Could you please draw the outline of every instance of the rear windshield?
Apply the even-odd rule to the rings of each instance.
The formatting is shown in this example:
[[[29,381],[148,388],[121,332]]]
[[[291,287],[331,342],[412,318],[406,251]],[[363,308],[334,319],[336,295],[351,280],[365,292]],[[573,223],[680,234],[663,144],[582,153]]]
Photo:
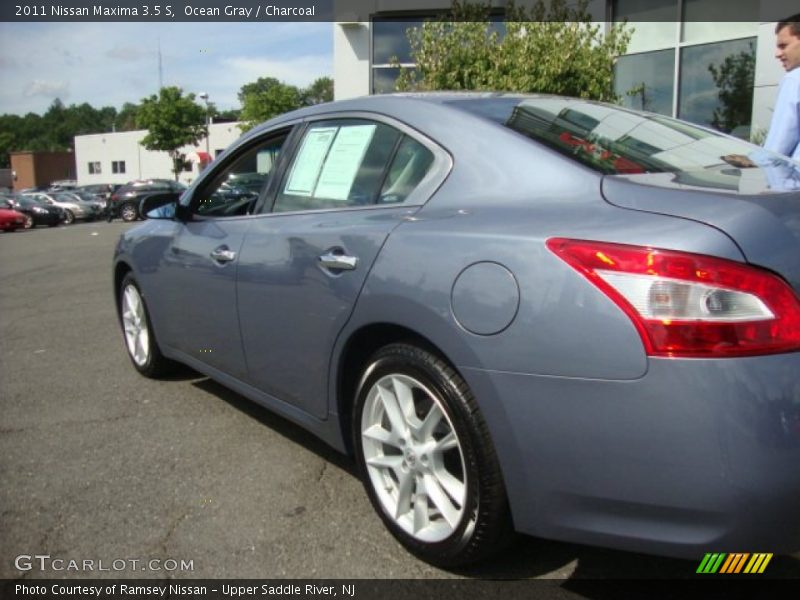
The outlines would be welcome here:
[[[684,122],[659,115],[633,111],[616,106],[569,98],[546,97],[538,98],[500,97],[482,101],[461,99],[448,102],[453,106],[499,123],[601,173],[627,175],[668,172],[675,173],[732,167],[742,169],[780,162],[791,168],[795,167],[789,160],[747,142]]]

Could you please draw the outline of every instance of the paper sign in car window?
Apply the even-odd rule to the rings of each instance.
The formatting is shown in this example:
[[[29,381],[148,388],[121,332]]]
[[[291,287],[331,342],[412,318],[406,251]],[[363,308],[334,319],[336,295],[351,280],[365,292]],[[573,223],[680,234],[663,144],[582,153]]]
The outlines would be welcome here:
[[[318,181],[314,196],[320,198],[344,201],[348,199],[352,186],[367,149],[376,129],[376,125],[360,125],[344,127],[340,130],[329,152]]]
[[[284,191],[288,195],[311,196],[317,183],[322,165],[332,141],[336,137],[337,127],[328,127],[310,130],[306,135],[290,172]]]

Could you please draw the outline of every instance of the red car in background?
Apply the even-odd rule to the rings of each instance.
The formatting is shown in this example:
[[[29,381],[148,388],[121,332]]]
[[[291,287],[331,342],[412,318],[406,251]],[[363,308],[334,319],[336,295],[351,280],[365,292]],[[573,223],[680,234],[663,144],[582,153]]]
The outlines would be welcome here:
[[[0,231],[14,231],[19,228],[23,228],[25,221],[25,215],[15,210],[4,208],[0,208]]]

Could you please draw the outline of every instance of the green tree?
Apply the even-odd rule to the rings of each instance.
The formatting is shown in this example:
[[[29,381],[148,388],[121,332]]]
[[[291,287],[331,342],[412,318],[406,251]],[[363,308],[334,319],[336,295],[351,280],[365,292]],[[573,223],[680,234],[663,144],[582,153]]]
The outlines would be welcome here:
[[[218,118],[223,119],[226,121],[240,121],[240,109],[226,109],[228,110],[218,111],[214,116],[215,118],[220,117]]]
[[[613,86],[613,65],[616,57],[625,52],[632,33],[625,24],[614,25],[603,35],[600,24],[592,24],[587,8],[588,0],[580,0],[571,6],[564,0],[553,0],[546,5],[540,0],[530,9],[516,6],[512,0],[507,4],[504,19],[505,35],[500,35],[489,20],[491,5],[454,0],[449,15],[438,21],[431,21],[408,31],[414,68],[402,68],[397,84],[398,90],[492,90],[558,94],[607,101],[618,101]]]
[[[718,89],[718,94],[721,106],[714,109],[711,125],[715,128],[728,133],[741,125],[749,125],[751,120],[755,66],[755,48],[751,42],[748,51],[743,51],[726,57],[719,66],[712,64],[707,66]]]
[[[158,96],[154,95],[143,99],[137,113],[137,125],[149,131],[140,143],[147,149],[167,152],[172,160],[174,174],[176,181],[183,166],[183,160],[180,154],[180,147],[190,144],[194,145],[207,134],[205,107],[194,102],[195,94],[184,95],[178,87],[165,87],[160,90]]]
[[[15,151],[43,151],[74,150],[74,137],[80,135],[112,131],[116,126],[117,130],[135,129],[135,121],[128,122],[125,126],[121,126],[130,116],[130,107],[137,109],[136,105],[126,104],[118,115],[116,108],[108,106],[97,109],[86,103],[67,106],[57,97],[43,115],[29,113],[23,116],[5,114],[0,116],[0,166],[7,168],[10,163],[9,153]]]
[[[139,105],[129,102],[125,102],[117,114],[112,129],[116,131],[131,131],[137,129],[137,116],[139,109]]]
[[[241,123],[240,127],[244,132],[273,117],[298,108],[302,106],[301,91],[296,87],[283,83],[273,77],[263,77],[252,83],[246,84],[242,87],[238,95],[242,108],[240,114]]]
[[[14,134],[7,125],[9,115],[3,115],[0,119],[0,168],[10,168],[10,152],[14,151],[16,146],[16,139]]]
[[[303,105],[308,106],[325,102],[333,101],[334,83],[332,78],[325,76],[316,79],[309,87],[304,89],[301,93]]]

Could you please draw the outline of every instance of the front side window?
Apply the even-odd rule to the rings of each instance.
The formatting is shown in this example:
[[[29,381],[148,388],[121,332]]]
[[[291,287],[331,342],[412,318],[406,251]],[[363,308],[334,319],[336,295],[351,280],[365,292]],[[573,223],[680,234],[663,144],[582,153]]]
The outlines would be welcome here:
[[[126,171],[125,161],[112,161],[112,173],[117,174],[124,174]]]
[[[270,138],[248,149],[216,174],[207,186],[200,190],[195,199],[195,215],[221,217],[243,215],[248,213],[266,185],[270,175],[275,168],[283,146],[288,136],[288,132]]]
[[[318,122],[308,129],[281,184],[274,208],[274,212],[326,209],[403,202],[426,174],[434,159],[429,150],[391,126],[380,123],[358,120]]]
[[[98,160],[94,162],[89,162],[88,165],[88,173],[91,174],[101,174],[101,164]]]

